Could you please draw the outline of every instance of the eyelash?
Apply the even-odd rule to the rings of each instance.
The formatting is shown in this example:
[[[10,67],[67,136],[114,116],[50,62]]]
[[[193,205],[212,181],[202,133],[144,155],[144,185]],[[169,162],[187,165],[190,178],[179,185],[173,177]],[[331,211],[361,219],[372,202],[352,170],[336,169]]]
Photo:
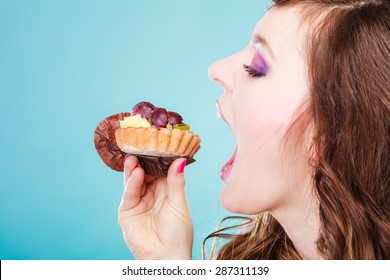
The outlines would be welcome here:
[[[258,78],[266,76],[265,75],[265,73],[261,71],[259,71],[253,68],[252,66],[244,64],[243,66],[245,71],[250,75],[248,76],[250,76],[254,78]]]

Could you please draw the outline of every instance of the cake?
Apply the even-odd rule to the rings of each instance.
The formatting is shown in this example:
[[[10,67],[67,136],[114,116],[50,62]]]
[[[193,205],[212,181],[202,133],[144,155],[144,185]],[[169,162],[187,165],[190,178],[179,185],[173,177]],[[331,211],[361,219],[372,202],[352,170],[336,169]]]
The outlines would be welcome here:
[[[128,153],[137,156],[140,164],[145,170],[146,174],[154,176],[166,176],[169,166],[176,158],[183,157],[187,158],[187,165],[195,161],[193,157],[200,148],[200,137],[190,130],[190,126],[184,123],[182,116],[175,112],[168,111],[164,108],[156,107],[149,102],[140,102],[134,106],[131,112],[119,113],[106,118],[96,128],[94,137],[95,147],[103,161],[111,168],[117,171],[123,171],[124,158]]]

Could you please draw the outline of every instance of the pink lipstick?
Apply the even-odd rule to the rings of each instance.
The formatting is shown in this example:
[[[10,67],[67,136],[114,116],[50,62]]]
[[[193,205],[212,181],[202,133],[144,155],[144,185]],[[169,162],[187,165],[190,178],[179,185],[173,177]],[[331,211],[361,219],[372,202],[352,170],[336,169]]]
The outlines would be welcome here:
[[[237,146],[232,156],[224,166],[222,167],[221,172],[221,178],[224,182],[227,179],[230,174],[233,167],[234,161],[236,156],[237,148]]]

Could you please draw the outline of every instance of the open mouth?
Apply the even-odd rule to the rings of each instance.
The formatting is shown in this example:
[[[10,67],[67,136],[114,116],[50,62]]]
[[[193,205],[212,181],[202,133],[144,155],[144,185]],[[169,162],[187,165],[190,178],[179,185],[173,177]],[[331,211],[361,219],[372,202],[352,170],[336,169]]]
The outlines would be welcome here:
[[[231,157],[222,168],[221,171],[221,178],[223,181],[227,179],[227,178],[231,172],[234,162],[236,156],[237,148],[236,146],[234,153]],[[219,99],[216,103],[217,108],[218,112],[217,111],[217,116],[221,118],[230,126],[228,122],[224,116],[219,103]]]

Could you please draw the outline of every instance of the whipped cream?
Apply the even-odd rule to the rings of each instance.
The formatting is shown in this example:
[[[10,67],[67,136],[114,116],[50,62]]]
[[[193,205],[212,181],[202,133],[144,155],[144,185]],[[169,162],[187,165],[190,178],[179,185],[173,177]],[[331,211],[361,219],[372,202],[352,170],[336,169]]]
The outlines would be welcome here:
[[[147,128],[152,126],[146,118],[142,118],[140,114],[135,114],[137,115],[126,117],[123,118],[125,119],[120,121],[120,126],[121,128],[134,127],[143,127]]]

